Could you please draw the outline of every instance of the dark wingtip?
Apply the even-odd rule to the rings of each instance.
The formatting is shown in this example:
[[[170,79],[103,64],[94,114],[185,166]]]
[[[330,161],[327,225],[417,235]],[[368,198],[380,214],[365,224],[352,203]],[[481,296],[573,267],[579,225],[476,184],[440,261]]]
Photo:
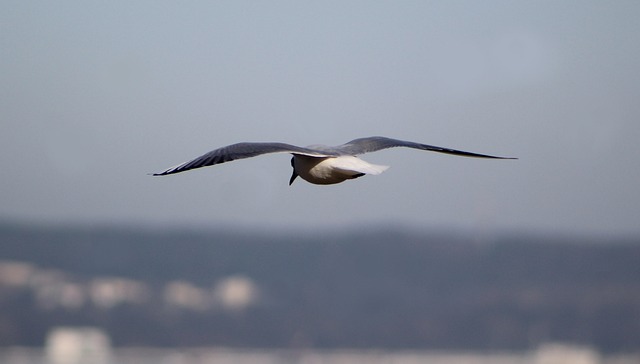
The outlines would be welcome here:
[[[475,153],[471,155],[466,155],[470,157],[485,158],[494,159],[513,160],[517,160],[520,158],[514,157],[506,157],[490,155],[475,154]]]

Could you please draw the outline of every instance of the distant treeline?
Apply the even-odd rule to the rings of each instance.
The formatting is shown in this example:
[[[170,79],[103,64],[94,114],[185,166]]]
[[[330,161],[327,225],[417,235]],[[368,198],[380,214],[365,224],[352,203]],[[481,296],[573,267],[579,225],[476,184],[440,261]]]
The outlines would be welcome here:
[[[364,229],[329,234],[317,232],[292,233],[218,231],[152,231],[143,229],[61,228],[0,225],[0,261],[30,263],[40,269],[59,271],[78,284],[102,277],[118,277],[143,282],[150,289],[150,299],[136,304],[126,302],[108,308],[87,304],[73,308],[42,306],[29,286],[0,286],[0,345],[42,346],[47,331],[54,326],[99,326],[107,331],[117,346],[219,346],[285,348],[337,348],[526,350],[551,341],[590,345],[604,352],[640,351],[640,239],[595,239],[511,234],[479,239],[471,235],[403,231],[399,229]],[[235,311],[213,309],[191,310],[167,306],[161,290],[169,282],[188,282],[197,287],[209,287],[228,276],[248,277],[259,288],[257,303]]]

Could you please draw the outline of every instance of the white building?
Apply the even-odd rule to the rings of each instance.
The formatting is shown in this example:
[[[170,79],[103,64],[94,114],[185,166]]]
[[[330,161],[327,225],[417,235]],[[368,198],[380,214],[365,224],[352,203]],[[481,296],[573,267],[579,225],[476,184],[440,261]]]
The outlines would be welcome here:
[[[53,364],[104,364],[108,363],[111,356],[111,344],[108,335],[101,329],[89,327],[59,327],[50,331],[46,339],[45,354],[48,363]]]

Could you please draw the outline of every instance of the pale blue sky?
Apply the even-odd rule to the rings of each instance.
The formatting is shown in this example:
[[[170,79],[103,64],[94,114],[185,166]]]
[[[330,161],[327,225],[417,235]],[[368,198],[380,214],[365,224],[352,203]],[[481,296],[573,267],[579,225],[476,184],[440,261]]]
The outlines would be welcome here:
[[[372,223],[494,231],[502,229],[617,234],[640,233],[640,21],[639,1],[269,1],[60,1],[1,1],[0,6],[0,161],[3,171],[0,181],[0,218],[55,223],[109,223],[260,227],[360,226]],[[162,178],[147,175],[225,145],[241,141],[280,141],[298,145],[337,144],[372,134],[387,136],[477,152],[520,157],[518,161],[476,160],[403,149],[386,150],[362,157],[369,162],[392,166],[387,172],[332,186],[315,186],[299,181],[289,188],[290,164],[287,155],[270,155]]]

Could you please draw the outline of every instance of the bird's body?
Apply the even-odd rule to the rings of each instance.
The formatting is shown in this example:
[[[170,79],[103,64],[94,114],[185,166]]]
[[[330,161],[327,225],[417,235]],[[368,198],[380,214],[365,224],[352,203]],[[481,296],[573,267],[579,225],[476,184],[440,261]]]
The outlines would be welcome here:
[[[342,182],[348,179],[353,179],[368,174],[372,174],[376,175],[381,173],[389,167],[381,166],[371,164],[357,157],[353,156],[325,157],[312,157],[304,155],[294,155],[292,162],[295,173],[308,182],[315,184],[333,184]],[[295,178],[292,175],[291,184]]]
[[[192,160],[152,175],[159,176],[177,173],[197,168],[219,164],[234,160],[247,158],[269,153],[289,153],[293,155],[291,162],[293,172],[289,184],[298,176],[310,183],[323,185],[339,183],[349,179],[353,179],[368,174],[378,175],[389,167],[371,164],[357,157],[357,155],[394,147],[405,147],[442,153],[469,157],[499,159],[515,159],[517,158],[500,157],[469,152],[417,143],[382,137],[357,138],[340,146],[333,147],[318,145],[310,146],[305,148],[283,143],[239,143],[216,149]]]

